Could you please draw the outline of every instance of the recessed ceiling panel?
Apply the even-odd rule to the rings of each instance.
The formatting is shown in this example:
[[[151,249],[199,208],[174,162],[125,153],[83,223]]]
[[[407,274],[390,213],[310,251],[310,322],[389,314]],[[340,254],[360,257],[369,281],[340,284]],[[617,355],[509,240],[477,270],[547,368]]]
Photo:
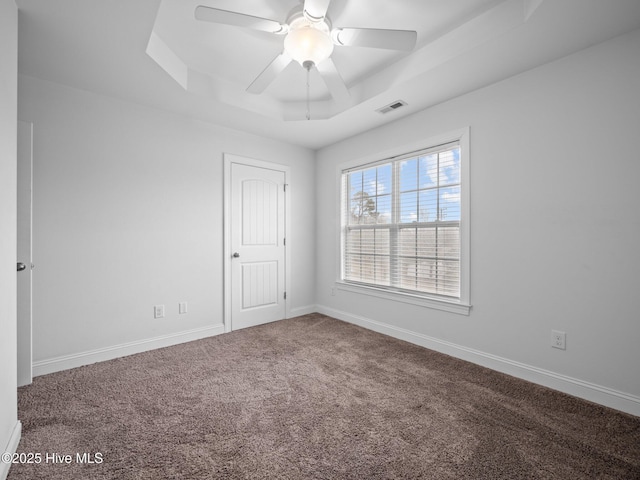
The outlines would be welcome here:
[[[417,32],[417,45],[410,54],[374,49],[336,46],[331,59],[348,88],[347,95],[334,87],[334,95],[342,99],[338,103],[329,92],[323,79],[314,69],[310,74],[310,121],[306,121],[306,71],[297,64],[289,64],[259,95],[246,92],[248,86],[282,50],[283,37],[195,20],[195,8],[201,5],[284,22],[292,10],[302,4],[297,0],[15,0],[20,10],[19,47],[19,72],[23,83],[34,81],[30,77],[170,111],[233,128],[316,149],[527,70],[640,27],[640,2],[636,0],[349,0],[330,0],[328,15],[334,27],[412,29]],[[401,98],[409,105],[384,117],[375,110]],[[150,50],[161,53],[155,63]]]
[[[185,64],[185,69],[209,76],[213,82],[220,81],[233,83],[239,91],[245,91],[261,73],[282,51],[285,36],[226,24],[196,20],[195,11],[199,5],[211,8],[287,23],[291,13],[301,8],[302,0],[248,0],[241,2],[230,0],[161,0],[153,33]],[[497,0],[406,0],[332,0],[327,11],[327,22],[330,27],[347,28],[410,30],[418,32],[418,45],[453,28],[495,4]],[[337,45],[331,58],[339,75],[331,78],[341,79],[348,89],[356,87],[361,81],[386,69],[412,53],[387,49]],[[291,103],[331,101],[331,93],[315,68],[308,74],[300,64],[292,62],[261,93],[282,104],[285,109]],[[340,95],[342,104],[349,99],[348,93]]]

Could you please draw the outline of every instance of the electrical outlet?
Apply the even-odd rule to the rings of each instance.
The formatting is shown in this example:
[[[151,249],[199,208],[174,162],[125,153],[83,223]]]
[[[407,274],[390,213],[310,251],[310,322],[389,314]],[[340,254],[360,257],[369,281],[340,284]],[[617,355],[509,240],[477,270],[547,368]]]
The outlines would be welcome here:
[[[566,349],[566,333],[560,331],[552,330],[551,335],[551,347],[564,350]]]
[[[155,305],[154,308],[154,318],[164,318],[165,316],[165,306],[163,305]]]
[[[187,312],[187,302],[180,302],[179,305],[179,314],[186,314]]]
[[[335,287],[332,287],[331,290],[331,296],[335,296],[336,292],[336,291]]]

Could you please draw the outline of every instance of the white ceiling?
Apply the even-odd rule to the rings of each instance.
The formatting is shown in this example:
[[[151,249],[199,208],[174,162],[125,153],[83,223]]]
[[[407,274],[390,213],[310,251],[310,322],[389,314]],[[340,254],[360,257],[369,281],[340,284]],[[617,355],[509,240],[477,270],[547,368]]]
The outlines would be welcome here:
[[[349,88],[350,100],[342,105],[332,100],[318,75],[311,75],[311,120],[305,120],[306,71],[294,62],[260,96],[245,92],[249,84],[282,50],[282,37],[229,26],[196,21],[193,13],[198,4],[283,21],[299,0],[16,0],[20,10],[19,41],[19,73],[195,117],[202,120],[316,149],[561,57],[620,34],[640,27],[640,0],[332,0],[328,14],[334,26],[417,30],[418,44],[412,53],[352,47],[336,47],[332,58]],[[187,80],[179,82],[146,52],[152,35],[168,48]],[[375,110],[401,98],[409,105],[383,116]]]
[[[247,0],[243,2],[232,0],[161,0],[153,31],[189,69],[206,75],[219,83],[226,82],[237,85],[241,93],[283,49],[283,36],[231,26],[201,22],[194,19],[194,11],[199,4],[285,22],[291,10],[300,5],[299,0]],[[328,13],[333,26],[414,30],[420,33],[416,50],[430,41],[500,2],[495,0],[443,0],[391,2],[387,0],[332,0]],[[365,79],[403,58],[408,53],[382,49],[336,46],[332,58],[347,85],[353,87]],[[306,102],[306,71],[298,64],[292,63],[264,93],[278,103]],[[321,79],[314,69],[311,80],[312,98],[319,100],[330,98]]]

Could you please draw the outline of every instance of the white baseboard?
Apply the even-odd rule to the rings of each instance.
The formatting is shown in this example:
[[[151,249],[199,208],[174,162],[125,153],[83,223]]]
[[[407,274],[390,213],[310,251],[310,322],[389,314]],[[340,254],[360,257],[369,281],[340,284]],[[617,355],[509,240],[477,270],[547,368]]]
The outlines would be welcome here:
[[[318,312],[381,333],[458,358],[519,378],[599,404],[640,417],[640,397],[567,376],[459,345],[387,324],[324,306],[318,305]]]
[[[4,453],[8,453],[12,454],[16,452],[21,436],[22,426],[20,421],[17,421],[7,444],[4,449],[0,448],[0,454]],[[0,460],[0,480],[6,480],[12,463],[6,463]]]
[[[299,307],[291,309],[289,312],[289,317],[287,318],[292,318],[304,315],[313,313],[318,312],[318,308],[317,305],[309,305],[307,306]]]
[[[78,367],[129,355],[209,337],[224,333],[224,324],[220,324],[152,338],[79,353],[33,362],[33,377],[37,376]]]

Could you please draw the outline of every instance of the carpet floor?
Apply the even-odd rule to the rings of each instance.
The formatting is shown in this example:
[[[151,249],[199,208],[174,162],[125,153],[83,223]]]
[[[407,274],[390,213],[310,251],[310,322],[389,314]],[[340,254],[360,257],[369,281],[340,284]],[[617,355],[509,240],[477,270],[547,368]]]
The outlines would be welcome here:
[[[640,419],[318,314],[313,314],[35,378],[33,384],[19,389],[19,416],[24,428],[18,451],[35,463],[13,464],[7,480],[56,479],[185,479],[521,479],[640,479]]]

